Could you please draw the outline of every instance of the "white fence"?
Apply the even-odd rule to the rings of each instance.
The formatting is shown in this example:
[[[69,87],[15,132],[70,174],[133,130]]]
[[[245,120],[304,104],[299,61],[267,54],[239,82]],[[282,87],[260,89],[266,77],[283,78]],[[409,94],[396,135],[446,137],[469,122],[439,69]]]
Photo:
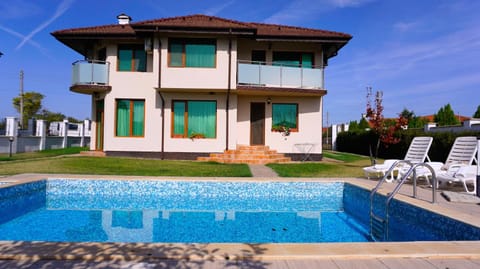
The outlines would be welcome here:
[[[31,123],[28,130],[18,130],[18,119],[11,117],[7,117],[6,122],[6,128],[5,135],[0,136],[0,153],[13,153],[30,152],[49,149],[57,149],[71,147],[82,147],[88,145],[90,142],[90,121],[86,120],[83,124],[73,124],[66,121],[59,123],[55,123],[59,130],[59,132],[52,134],[48,134],[46,121],[37,119],[36,124]]]

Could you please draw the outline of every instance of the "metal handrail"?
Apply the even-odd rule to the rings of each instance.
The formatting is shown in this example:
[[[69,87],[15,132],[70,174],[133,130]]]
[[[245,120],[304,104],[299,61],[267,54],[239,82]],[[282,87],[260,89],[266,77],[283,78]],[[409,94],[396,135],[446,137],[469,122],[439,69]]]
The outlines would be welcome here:
[[[410,169],[403,175],[397,185],[392,192],[388,194],[385,203],[385,219],[383,219],[385,229],[384,234],[384,238],[388,241],[389,233],[389,206],[393,198],[399,191],[408,178],[413,174],[413,198],[417,198],[417,180],[416,169],[420,167],[426,167],[431,172],[432,176],[432,203],[436,203],[436,193],[438,184],[436,176],[435,171],[428,163],[420,163],[413,165],[408,161],[401,161],[395,162],[379,183],[377,185],[371,192],[370,197],[370,233],[372,237],[373,231],[373,216],[375,215],[373,211],[373,200],[375,194],[391,172],[401,163],[406,163],[410,165]]]
[[[373,238],[373,223],[374,209],[373,211],[374,197],[375,195],[378,191],[383,183],[385,182],[389,175],[393,175],[392,173],[394,169],[395,169],[400,165],[405,164],[409,166],[410,167],[414,166],[413,165],[410,161],[406,160],[399,160],[394,163],[384,175],[382,178],[372,190],[370,194],[370,234]],[[385,215],[386,226],[388,230],[388,221]]]
[[[275,66],[282,67],[290,67],[299,68],[318,69],[322,69],[326,67],[322,65],[312,65],[308,67],[305,67],[300,64],[297,65],[293,64],[283,64],[274,62],[258,61],[241,60],[237,60],[238,63],[248,64],[259,65]]]

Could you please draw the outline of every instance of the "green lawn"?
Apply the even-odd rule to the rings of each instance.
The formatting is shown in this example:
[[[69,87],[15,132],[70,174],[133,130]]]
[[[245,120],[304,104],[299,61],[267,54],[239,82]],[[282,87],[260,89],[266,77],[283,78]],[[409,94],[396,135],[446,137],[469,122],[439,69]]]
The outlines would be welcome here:
[[[126,175],[149,176],[174,176],[197,177],[251,177],[252,175],[247,165],[241,164],[222,164],[210,162],[182,161],[111,157],[89,157],[71,155],[78,153],[86,148],[71,148],[67,149],[51,150],[39,152],[15,154],[10,158],[4,154],[0,155],[0,175],[9,175],[27,173],[87,174],[100,175]],[[363,177],[362,167],[368,166],[370,162],[368,157],[345,153],[325,151],[323,155],[327,158],[321,162],[306,162],[282,164],[269,164],[268,166],[275,170],[280,177],[331,177],[335,178],[350,177]]]
[[[60,149],[56,149],[40,151],[33,152],[19,153],[12,154],[12,157],[9,157],[9,154],[3,154],[5,153],[0,154],[0,162],[3,161],[9,161],[24,160],[42,158],[58,156],[62,155],[77,154],[81,152],[81,151],[85,151],[89,149],[85,147],[69,147],[71,148]]]
[[[164,176],[180,176],[203,177],[252,177],[251,173],[247,165],[237,164],[224,164],[205,162],[183,161],[172,161],[145,159],[128,158],[100,157],[80,157],[63,157],[13,162],[0,162],[0,174],[9,175],[23,173],[54,173],[77,174],[112,175]]]
[[[357,177],[363,177],[363,170],[360,168],[371,165],[368,157],[353,154],[329,151],[324,151],[324,156],[336,161],[309,162],[284,164],[268,164],[268,166],[274,170],[280,177],[330,177],[334,178]]]

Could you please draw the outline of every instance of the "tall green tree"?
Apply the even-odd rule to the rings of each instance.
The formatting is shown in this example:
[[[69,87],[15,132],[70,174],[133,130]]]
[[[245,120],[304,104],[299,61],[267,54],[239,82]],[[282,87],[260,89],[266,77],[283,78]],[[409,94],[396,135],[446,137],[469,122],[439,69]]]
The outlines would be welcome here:
[[[443,107],[439,109],[439,110],[434,116],[434,121],[440,126],[458,125],[460,123],[455,114],[450,104],[448,104]]]
[[[349,131],[354,131],[359,130],[359,127],[357,121],[350,121],[349,124]]]
[[[41,109],[42,105],[42,101],[44,97],[45,96],[37,92],[32,91],[30,92],[25,92],[23,95],[23,118],[21,119],[22,123],[22,127],[28,126],[27,125],[29,117],[30,118],[31,118]],[[18,95],[18,97],[13,98],[13,105],[16,110],[20,113],[21,108],[20,106],[22,97]]]
[[[367,120],[368,119],[366,119],[363,117],[362,117],[358,125],[358,128],[364,131],[365,130],[369,128],[370,128],[370,126]]]
[[[480,104],[477,108],[476,112],[474,113],[473,118],[480,118]]]

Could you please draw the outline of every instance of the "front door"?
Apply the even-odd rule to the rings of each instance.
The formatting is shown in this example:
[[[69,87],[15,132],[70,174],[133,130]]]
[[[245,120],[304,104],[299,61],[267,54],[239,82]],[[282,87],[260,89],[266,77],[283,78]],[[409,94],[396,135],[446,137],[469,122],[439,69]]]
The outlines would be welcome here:
[[[251,103],[250,112],[250,145],[265,145],[265,103]]]
[[[100,151],[104,150],[103,149],[104,131],[104,100],[100,100],[96,101],[96,120],[95,118],[96,124],[96,133],[95,150]]]

